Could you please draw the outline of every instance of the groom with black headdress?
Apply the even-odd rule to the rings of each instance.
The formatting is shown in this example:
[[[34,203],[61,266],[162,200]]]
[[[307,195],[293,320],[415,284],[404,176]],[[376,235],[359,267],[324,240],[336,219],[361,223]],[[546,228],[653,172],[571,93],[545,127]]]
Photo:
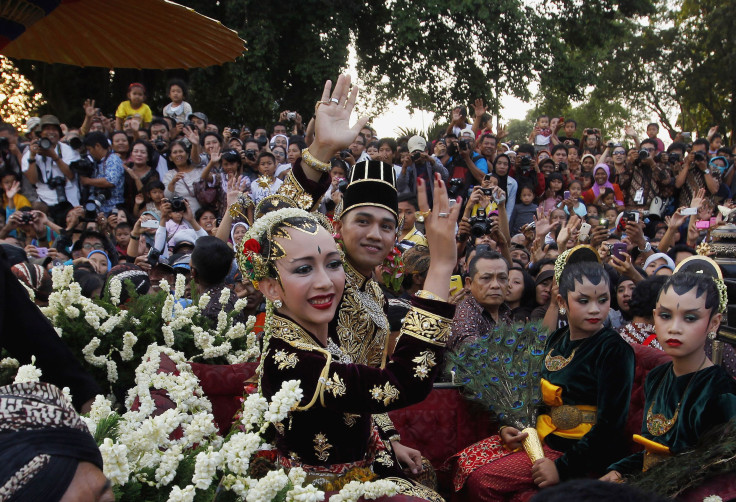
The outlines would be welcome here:
[[[381,265],[395,245],[398,220],[398,198],[394,166],[378,161],[358,162],[351,171],[339,218],[333,225],[345,252],[346,286],[334,319],[330,323],[328,349],[337,354],[336,360],[384,368],[388,357],[388,342],[390,330],[387,315],[388,304],[379,285],[372,277],[374,268]],[[331,99],[329,94],[331,83],[326,84],[322,99],[316,106],[315,139],[290,172],[279,192],[294,200],[301,209],[315,210],[322,196],[330,186],[330,158],[351,143],[368,119],[362,118],[350,129],[349,120],[357,94],[357,86],[350,91],[350,77],[340,76]],[[410,467],[415,474],[422,470],[421,452],[401,444],[399,435],[387,414],[373,416],[385,448],[377,454],[373,469],[387,474],[401,468],[397,461]],[[443,500],[436,494],[417,486],[415,494],[431,500]],[[346,424],[352,417],[345,416]]]

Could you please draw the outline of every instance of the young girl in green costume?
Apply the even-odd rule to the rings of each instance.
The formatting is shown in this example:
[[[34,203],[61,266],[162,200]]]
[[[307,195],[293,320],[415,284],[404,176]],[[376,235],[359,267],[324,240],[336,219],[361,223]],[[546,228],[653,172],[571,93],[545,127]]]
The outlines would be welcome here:
[[[624,476],[646,470],[657,462],[694,447],[702,434],[736,416],[736,384],[721,366],[714,365],[705,354],[704,345],[715,337],[727,304],[726,291],[718,265],[709,258],[694,256],[682,262],[660,291],[654,315],[657,338],[666,353],[672,357],[672,362],[656,367],[647,376],[645,387],[645,411],[641,435],[634,435],[634,440],[645,447],[645,451],[634,454],[609,466],[609,472],[600,479],[617,482]]]

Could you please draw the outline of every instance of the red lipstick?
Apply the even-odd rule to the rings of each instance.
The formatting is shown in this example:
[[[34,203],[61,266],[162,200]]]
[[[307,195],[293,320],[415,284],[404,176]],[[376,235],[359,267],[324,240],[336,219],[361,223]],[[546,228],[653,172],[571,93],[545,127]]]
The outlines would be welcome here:
[[[680,340],[676,339],[672,338],[674,339],[669,339],[665,342],[668,346],[675,347],[679,347],[683,344],[682,343]]]
[[[314,308],[320,310],[326,310],[330,308],[333,304],[334,294],[329,294],[327,295],[322,295],[313,297],[308,300],[309,304]]]

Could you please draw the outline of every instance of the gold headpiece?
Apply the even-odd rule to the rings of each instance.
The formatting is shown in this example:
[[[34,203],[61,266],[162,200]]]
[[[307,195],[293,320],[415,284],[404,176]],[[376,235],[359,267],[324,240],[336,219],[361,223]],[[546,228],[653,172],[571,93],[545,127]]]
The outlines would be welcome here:
[[[331,226],[325,224],[322,219],[301,209],[290,207],[267,213],[255,221],[244,237],[241,244],[236,251],[237,262],[243,276],[249,278],[257,289],[260,280],[270,275],[270,263],[285,256],[284,248],[273,240],[277,237],[290,239],[288,232],[284,229],[276,227],[283,224],[288,227],[315,235],[321,226],[329,232],[333,232]],[[291,218],[303,218],[303,224],[295,225],[284,221]],[[269,243],[267,257],[262,254],[262,243],[265,238]]]
[[[719,295],[719,313],[726,314],[728,302],[727,288],[723,278],[722,272],[719,265],[712,259],[706,256],[698,255],[694,255],[684,260],[677,265],[675,269],[675,273],[682,272],[707,275],[712,278],[716,285]]]
[[[555,282],[559,285],[564,268],[569,264],[585,261],[595,262],[600,263],[600,258],[596,250],[592,246],[585,244],[581,244],[565,251],[558,256],[555,262],[554,271]]]

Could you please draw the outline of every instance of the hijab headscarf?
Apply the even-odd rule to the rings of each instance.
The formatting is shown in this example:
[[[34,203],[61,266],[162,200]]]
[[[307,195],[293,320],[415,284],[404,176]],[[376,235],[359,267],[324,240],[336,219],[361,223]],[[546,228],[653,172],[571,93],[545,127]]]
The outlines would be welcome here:
[[[88,259],[94,254],[98,253],[101,254],[106,258],[107,262],[107,272],[111,271],[112,265],[112,264],[108,255],[105,251],[99,250],[92,250],[87,256]]]
[[[593,170],[593,182],[592,189],[596,198],[600,196],[600,191],[604,188],[610,188],[615,193],[614,186],[609,182],[610,174],[610,170],[607,164],[600,163],[595,166]],[[599,169],[603,169],[606,174],[606,183],[603,185],[598,185],[595,179],[595,174]]]
[[[277,137],[282,137],[285,139],[286,143],[286,150],[288,150],[289,143],[289,139],[286,135],[282,134],[276,134],[271,138],[270,143],[270,148],[273,149],[276,145],[275,141]]]
[[[501,153],[496,156],[494,160],[493,167],[493,173],[498,179],[498,185],[508,196],[507,184],[508,186],[508,174],[512,166],[510,157],[506,153]],[[496,165],[500,157],[505,157],[508,163],[507,174],[502,176],[496,173]]]
[[[61,499],[70,485],[80,461],[90,462],[102,470],[103,466],[102,456],[88,428],[75,411],[72,405],[57,387],[44,382],[28,382],[0,387],[0,471],[0,494],[5,501],[55,501]]]
[[[250,228],[249,227],[246,223],[242,222],[237,222],[232,225],[232,226],[230,234],[231,240],[234,245],[235,243],[234,237],[234,233],[235,229],[239,226],[243,226],[246,231]]]

